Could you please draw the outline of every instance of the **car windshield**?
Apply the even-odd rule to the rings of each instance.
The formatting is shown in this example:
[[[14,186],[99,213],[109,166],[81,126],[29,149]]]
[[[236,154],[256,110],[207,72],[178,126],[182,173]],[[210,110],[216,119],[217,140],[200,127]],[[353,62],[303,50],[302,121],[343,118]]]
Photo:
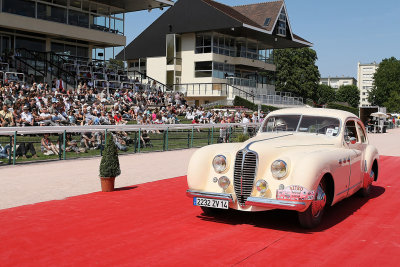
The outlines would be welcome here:
[[[329,136],[337,136],[339,133],[340,121],[336,118],[317,116],[305,116],[301,117],[300,115],[278,115],[269,117],[262,127],[262,132],[267,132],[288,131],[295,132],[295,131],[307,133],[321,134]]]
[[[268,118],[268,119],[264,124],[262,131],[265,132],[287,131],[289,131],[293,132],[296,131],[299,121],[301,117],[300,115],[279,115],[277,116],[273,116]]]

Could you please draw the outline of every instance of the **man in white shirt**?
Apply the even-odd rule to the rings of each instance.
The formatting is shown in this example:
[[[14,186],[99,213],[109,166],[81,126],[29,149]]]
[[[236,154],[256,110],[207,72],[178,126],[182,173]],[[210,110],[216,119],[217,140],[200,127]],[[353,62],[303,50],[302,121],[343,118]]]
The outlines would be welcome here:
[[[56,122],[55,124],[52,120],[52,116],[48,111],[47,107],[45,107],[42,109],[42,113],[40,113],[40,118],[39,124],[42,125],[47,126],[51,125],[52,126],[56,126]]]
[[[34,120],[32,115],[29,111],[29,110],[28,106],[24,106],[23,111],[21,114],[21,124],[24,126],[34,126]]]

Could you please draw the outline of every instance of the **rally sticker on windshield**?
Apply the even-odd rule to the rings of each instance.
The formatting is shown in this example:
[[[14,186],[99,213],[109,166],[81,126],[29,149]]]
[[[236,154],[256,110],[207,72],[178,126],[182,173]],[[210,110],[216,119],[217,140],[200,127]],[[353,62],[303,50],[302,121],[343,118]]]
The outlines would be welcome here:
[[[286,186],[283,190],[277,190],[277,194],[276,199],[279,200],[292,200],[296,201],[301,200],[313,200],[315,197],[315,191],[310,191],[305,188],[301,186],[296,185]]]

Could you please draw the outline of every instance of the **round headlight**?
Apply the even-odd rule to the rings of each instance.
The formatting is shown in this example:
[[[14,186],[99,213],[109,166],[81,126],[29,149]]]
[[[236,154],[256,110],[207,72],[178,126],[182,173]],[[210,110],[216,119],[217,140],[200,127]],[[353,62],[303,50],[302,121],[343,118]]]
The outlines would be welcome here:
[[[229,187],[230,183],[230,181],[228,177],[224,176],[223,176],[221,177],[220,177],[218,181],[218,185],[224,190],[225,190]]]
[[[214,157],[213,161],[212,165],[213,164],[214,169],[217,173],[221,173],[225,171],[227,166],[226,157],[222,155],[218,155]]]
[[[280,179],[285,177],[287,173],[287,165],[285,161],[281,160],[277,160],[273,162],[271,166],[271,171],[274,178]]]
[[[256,188],[258,192],[259,191],[262,195],[263,194],[267,191],[268,187],[268,183],[264,180],[258,180],[256,184]]]

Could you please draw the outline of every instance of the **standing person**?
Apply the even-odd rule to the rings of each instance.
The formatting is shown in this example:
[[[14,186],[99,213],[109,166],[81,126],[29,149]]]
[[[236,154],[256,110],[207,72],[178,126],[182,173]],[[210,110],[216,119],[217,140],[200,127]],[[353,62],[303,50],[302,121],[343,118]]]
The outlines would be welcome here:
[[[243,115],[242,123],[248,124],[250,121],[248,117],[249,117],[249,115],[245,113]],[[243,130],[243,134],[247,135],[248,133],[248,126],[246,126],[248,125],[244,126]]]
[[[58,92],[65,93],[65,83],[63,81],[61,77],[60,76],[56,82],[56,89],[60,91]]]
[[[221,127],[220,130],[220,136],[218,142],[219,143],[227,143],[227,128],[225,127]],[[228,117],[223,117],[221,121],[220,122],[221,124],[225,124],[228,123],[227,118]]]

